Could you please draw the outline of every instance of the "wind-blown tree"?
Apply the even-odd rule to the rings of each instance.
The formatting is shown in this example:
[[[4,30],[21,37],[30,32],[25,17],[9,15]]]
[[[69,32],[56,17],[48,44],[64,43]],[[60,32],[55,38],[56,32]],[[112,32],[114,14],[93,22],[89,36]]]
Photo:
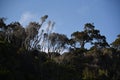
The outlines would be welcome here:
[[[50,46],[49,49],[50,52],[62,53],[67,47],[67,45],[68,39],[66,35],[57,33],[52,33],[49,35],[49,39],[47,40],[49,40],[49,44],[48,45]]]
[[[34,22],[30,22],[28,26],[26,28],[22,28],[24,27],[18,22],[13,22],[8,25],[7,25],[4,23],[5,19],[3,18],[0,19],[0,38],[5,40],[6,41],[15,45],[15,46],[21,48],[19,47],[23,47],[27,50],[28,50],[32,49],[37,48],[38,45],[41,39],[41,35],[43,35],[43,29],[39,35],[39,31],[41,27],[45,21],[48,17],[48,15],[44,15],[46,16],[41,17],[41,19],[40,23]]]
[[[4,19],[0,17],[0,78],[6,80],[80,80],[84,79],[107,80],[119,80],[120,76],[120,46],[120,34],[118,37],[112,44],[111,48],[109,48],[107,43],[106,41],[106,37],[102,35],[101,34],[99,30],[95,29],[95,26],[91,23],[89,23],[85,24],[84,29],[83,31],[77,31],[72,34],[72,38],[68,39],[66,35],[53,32],[53,30],[54,22],[49,21],[46,27],[48,27],[46,29],[42,30],[43,23],[44,23],[48,16],[46,15],[41,18],[41,22],[39,23],[35,22],[31,22],[25,29],[19,22],[13,22],[7,25],[4,21]],[[91,49],[87,50],[88,49],[84,49],[86,43],[90,43],[94,45]],[[69,45],[73,50],[74,51],[65,52],[64,51]],[[60,55],[59,53],[63,53],[62,52],[64,52],[64,53]],[[65,73],[63,74],[60,73]]]
[[[25,44],[25,48],[28,49],[32,48],[32,45],[35,37],[38,35],[39,29],[41,26],[40,27],[39,23],[34,22],[30,22],[30,23],[26,29],[26,35]]]
[[[48,17],[46,14],[45,16],[41,17],[41,23],[40,24],[35,22],[30,22],[26,29],[25,28],[26,34],[25,44],[24,42],[25,46],[26,49],[31,49],[35,47],[36,47],[36,46],[40,41],[39,40],[41,39],[37,40],[41,35],[40,34],[39,36],[39,31],[42,25]],[[44,32],[42,30],[42,33],[41,34]]]
[[[48,20],[48,24],[46,29],[43,34],[43,38],[41,42],[41,50],[45,52],[46,50],[49,54],[50,50],[49,52],[50,49],[49,38],[49,36],[52,32],[53,28],[55,24],[55,22],[49,21]]]

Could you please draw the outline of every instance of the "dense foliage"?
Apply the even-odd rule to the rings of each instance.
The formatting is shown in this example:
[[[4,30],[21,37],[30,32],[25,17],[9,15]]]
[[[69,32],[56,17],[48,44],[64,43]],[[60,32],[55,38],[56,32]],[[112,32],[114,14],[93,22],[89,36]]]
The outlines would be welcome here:
[[[5,80],[119,80],[120,78],[120,35],[118,35],[118,38],[110,44],[107,43],[105,35],[101,35],[100,31],[96,29],[95,28],[94,24],[90,23],[86,23],[83,29],[83,31],[79,31],[73,32],[70,39],[66,35],[57,33],[52,31],[55,23],[51,21],[48,21],[47,26],[44,30],[41,28],[43,24],[46,24],[47,15],[46,15],[42,17],[40,22],[31,22],[27,25],[29,26],[24,27],[18,22],[13,22],[9,24],[5,24],[5,18],[0,18],[0,79]],[[87,43],[91,44],[91,48],[86,50],[85,45]]]

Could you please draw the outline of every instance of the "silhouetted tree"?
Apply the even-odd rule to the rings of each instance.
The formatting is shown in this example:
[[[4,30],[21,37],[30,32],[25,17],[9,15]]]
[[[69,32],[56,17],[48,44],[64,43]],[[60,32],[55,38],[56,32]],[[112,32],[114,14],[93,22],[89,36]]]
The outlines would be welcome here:
[[[38,37],[39,34],[38,33],[39,33],[39,30],[41,28],[42,25],[45,21],[47,19],[48,16],[46,15],[45,16],[41,17],[41,23],[40,24],[35,22],[31,22],[31,23],[30,22],[26,29],[25,29],[25,32],[26,32],[26,39],[25,39],[25,43],[24,44],[25,44],[25,47],[26,49],[30,49],[34,47],[32,46],[33,42],[35,44],[34,46],[36,46],[37,45],[36,42],[35,42],[36,40],[34,41],[35,38]],[[39,39],[37,43],[39,42]],[[37,38],[38,39],[38,38]],[[35,43],[34,42],[35,42]]]
[[[41,43],[41,47],[42,51],[47,51],[49,54],[50,50],[50,46],[49,37],[52,32],[53,28],[55,24],[55,22],[49,21],[48,20],[47,28],[46,28],[44,33],[43,34],[43,38]]]
[[[87,35],[88,34],[83,31],[81,32],[77,31],[77,32],[72,33],[71,38],[72,36],[72,39],[77,43],[75,44],[79,43],[80,44],[80,48],[84,48],[85,42],[86,44],[89,40],[88,41],[89,36]]]
[[[53,52],[62,53],[67,47],[67,45],[68,39],[66,35],[62,34],[55,33],[51,33],[49,36],[49,40],[48,38],[49,42],[48,44],[50,45],[50,51]]]
[[[120,35],[118,35],[116,40],[113,42],[112,42],[111,46],[112,44],[112,47],[118,50],[120,50]]]
[[[86,23],[84,28],[84,32],[86,32],[89,38],[88,37],[90,43],[91,42],[93,45],[94,43],[94,47],[95,46],[98,48],[105,47],[109,47],[109,45],[106,40],[106,37],[102,35],[101,35],[99,30],[95,29],[95,27],[93,23]]]
[[[10,23],[7,27],[6,34],[6,40],[9,42],[13,44],[17,47],[23,47],[24,41],[26,37],[26,35],[25,30],[19,22],[12,22],[14,23]]]
[[[48,21],[46,28],[47,29],[42,29],[43,23],[44,23],[48,16],[46,15],[42,17],[41,16],[41,20],[39,23],[35,22],[30,22],[26,28],[25,28],[18,22],[13,22],[7,25],[4,18],[0,18],[0,79],[9,80],[80,80],[85,79],[106,80],[119,80],[120,76],[120,35],[118,35],[118,38],[113,41],[110,48],[109,46],[104,35],[101,35],[100,30],[95,29],[95,27],[93,23],[86,23],[83,31],[79,31],[73,32],[70,39],[68,39],[66,35],[53,32],[53,28],[55,23],[51,21]],[[90,43],[93,45],[90,49],[86,49],[84,48],[86,43]],[[70,49],[67,53],[63,51],[70,47]],[[64,54],[59,54],[62,53]]]

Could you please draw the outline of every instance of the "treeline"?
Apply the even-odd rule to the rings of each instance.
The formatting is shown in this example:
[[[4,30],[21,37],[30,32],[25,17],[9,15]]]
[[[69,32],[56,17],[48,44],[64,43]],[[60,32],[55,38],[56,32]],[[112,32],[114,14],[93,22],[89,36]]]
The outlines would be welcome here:
[[[30,22],[27,26],[23,27],[19,22],[11,22],[10,24],[6,24],[5,22],[6,18],[0,18],[0,79],[5,80],[119,80],[120,78],[120,35],[118,35],[117,39],[110,44],[106,41],[106,37],[100,33],[100,30],[96,29],[93,23],[86,23],[83,28],[83,31],[77,31],[72,33],[70,38],[69,38],[64,34],[57,33],[52,31],[54,27],[55,23],[55,22],[50,21],[46,22],[48,15],[46,15],[42,17],[40,22]],[[86,49],[85,47],[87,43],[91,44],[91,45],[90,49]],[[48,26],[44,29],[42,27],[46,24]]]

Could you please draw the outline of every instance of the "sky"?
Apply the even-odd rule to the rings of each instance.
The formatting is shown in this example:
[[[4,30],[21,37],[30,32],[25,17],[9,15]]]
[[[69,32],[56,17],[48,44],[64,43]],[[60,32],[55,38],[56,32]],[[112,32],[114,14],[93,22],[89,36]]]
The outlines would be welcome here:
[[[7,20],[6,23],[15,22],[13,21],[18,21],[24,26],[26,26],[30,21],[34,21],[39,22],[41,17],[45,15],[47,15],[49,16],[48,20],[54,21],[56,23],[54,27],[54,31],[58,33],[64,34],[70,37],[71,34],[76,31],[82,31],[85,23],[94,23],[95,28],[99,30],[101,34],[106,36],[108,43],[112,43],[117,37],[118,34],[120,34],[120,0],[0,0],[0,17],[4,17],[8,19]]]

